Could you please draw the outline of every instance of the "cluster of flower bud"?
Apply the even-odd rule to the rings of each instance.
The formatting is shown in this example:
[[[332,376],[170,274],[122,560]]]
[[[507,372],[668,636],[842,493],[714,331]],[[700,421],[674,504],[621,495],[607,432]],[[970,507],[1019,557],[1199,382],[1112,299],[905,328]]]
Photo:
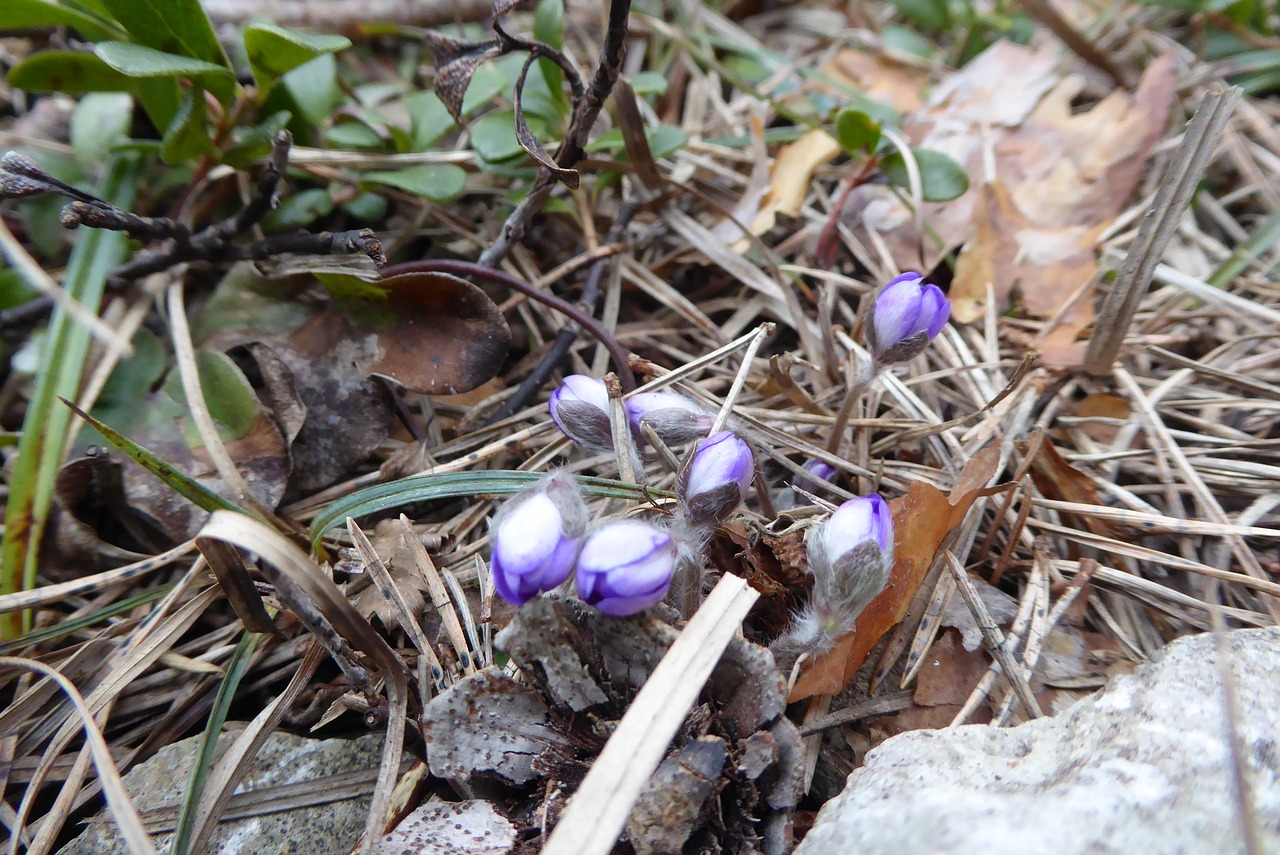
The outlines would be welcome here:
[[[496,592],[506,601],[519,606],[538,595],[560,586],[574,574],[579,595],[588,603],[612,616],[626,616],[638,613],[664,598],[676,567],[677,547],[669,532],[642,520],[626,520],[607,524],[587,534],[587,509],[574,478],[557,472],[508,500],[495,516],[491,529],[491,571]]]
[[[603,381],[583,375],[571,375],[564,378],[562,385],[553,392],[549,401],[550,414],[557,427],[575,443],[593,451],[606,451],[612,448],[608,394]],[[648,424],[667,445],[682,445],[706,435],[715,419],[693,402],[675,392],[661,391],[634,394],[623,401],[634,440],[643,445],[642,423]]]

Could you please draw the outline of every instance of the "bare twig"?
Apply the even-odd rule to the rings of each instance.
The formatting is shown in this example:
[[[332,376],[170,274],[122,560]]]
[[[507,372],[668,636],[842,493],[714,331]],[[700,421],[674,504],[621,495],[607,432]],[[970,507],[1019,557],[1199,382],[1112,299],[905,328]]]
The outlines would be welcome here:
[[[1205,94],[1174,156],[1151,209],[1144,218],[1134,242],[1098,315],[1099,321],[1086,351],[1084,369],[1095,377],[1109,375],[1140,302],[1196,188],[1202,178],[1228,120],[1243,91],[1237,87],[1215,89]]]

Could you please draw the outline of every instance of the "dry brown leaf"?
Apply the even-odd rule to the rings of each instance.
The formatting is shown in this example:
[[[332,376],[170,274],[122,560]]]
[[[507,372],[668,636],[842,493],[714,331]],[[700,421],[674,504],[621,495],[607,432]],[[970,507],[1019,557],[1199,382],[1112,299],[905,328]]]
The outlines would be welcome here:
[[[1038,491],[1049,499],[1080,504],[1102,505],[1096,486],[1092,479],[1066,462],[1051,442],[1046,440],[1041,442],[1031,463],[1030,473]],[[1124,537],[1107,521],[1091,516],[1076,517],[1063,511],[1065,516],[1071,516],[1078,526],[1082,525],[1099,536],[1113,538]],[[1022,454],[1026,454],[1031,449],[1031,442],[1019,440],[1015,442]]]
[[[848,48],[841,51],[821,69],[823,73],[843,82],[867,97],[890,106],[901,113],[910,113],[920,108],[923,103],[921,95],[928,83],[928,73],[924,69],[896,61],[882,53],[868,52]]]
[[[750,233],[760,236],[772,229],[779,214],[791,217],[798,217],[817,170],[837,157],[841,152],[841,147],[833,137],[821,130],[812,130],[795,142],[782,148],[775,161],[770,174],[769,185],[761,200],[759,209],[749,223]],[[750,243],[743,237],[732,245],[735,250],[742,253]]]
[[[1073,406],[1074,415],[1078,418],[1104,418],[1125,421],[1131,417],[1132,409],[1129,401],[1122,397],[1101,393],[1090,393]],[[1080,429],[1093,440],[1103,445],[1110,445],[1114,440],[1119,430],[1118,426],[1096,422],[1080,424]]]
[[[964,244],[950,293],[955,320],[972,323],[986,315],[989,287],[994,294],[998,314],[1019,303],[1026,316],[1055,321],[1037,343],[1045,365],[1078,366],[1086,344],[1077,340],[1093,321],[1092,293],[1098,274],[1096,239],[1128,201],[1165,126],[1172,103],[1174,73],[1171,56],[1153,61],[1134,94],[1117,90],[1089,110],[1073,115],[1070,104],[1083,84],[1076,78],[1057,79],[1054,54],[999,42],[938,86],[927,105],[903,126],[913,144],[947,153],[965,166],[975,184],[968,193],[951,202],[925,205],[924,220],[939,240],[921,240],[908,207],[881,188],[860,189],[862,226],[879,230],[899,268],[931,269],[955,247]],[[983,147],[992,147],[996,174],[983,183]]]

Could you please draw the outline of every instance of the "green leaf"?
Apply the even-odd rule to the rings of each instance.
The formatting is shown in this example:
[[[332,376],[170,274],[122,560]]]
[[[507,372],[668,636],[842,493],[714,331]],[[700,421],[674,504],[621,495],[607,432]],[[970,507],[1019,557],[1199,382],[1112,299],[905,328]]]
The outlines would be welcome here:
[[[434,92],[423,91],[405,97],[402,103],[409,115],[412,138],[411,146],[413,151],[420,152],[428,150],[433,143],[456,126],[446,107]]]
[[[230,65],[207,16],[198,0],[98,0],[94,3],[103,7],[132,35],[134,41],[158,51],[204,61],[230,71]]]
[[[933,150],[912,148],[911,151],[919,168],[923,199],[927,202],[943,202],[962,196],[969,188],[968,176],[960,164],[945,154]],[[904,188],[910,188],[908,171],[901,152],[895,151],[882,159],[881,168],[884,175],[891,183]]]
[[[325,143],[332,148],[345,149],[380,149],[384,147],[384,141],[377,132],[364,123],[356,121],[351,121],[336,125],[326,130],[323,135]]]
[[[130,91],[133,87],[133,81],[118,72],[92,53],[77,51],[43,51],[30,56],[12,68],[7,76],[7,82],[15,88],[35,92],[57,92],[68,93]]]
[[[509,109],[490,112],[471,125],[470,131],[472,147],[484,160],[498,162],[513,158],[524,153],[516,137],[514,127],[514,111]],[[542,137],[546,132],[545,124],[535,116],[527,116],[531,132],[537,137]]]
[[[175,77],[187,77],[193,79],[222,80],[233,80],[232,72],[228,68],[195,58],[165,52],[141,45],[123,42],[107,41],[94,46],[97,56],[118,72],[132,78]]]
[[[836,138],[847,153],[869,155],[875,152],[881,137],[881,125],[862,111],[846,108],[839,111],[836,117]]]
[[[918,26],[931,31],[942,32],[947,30],[951,27],[952,19],[946,0],[891,0],[892,4],[900,11],[905,18]]]
[[[41,290],[31,283],[15,268],[0,268],[0,310],[8,309],[25,303],[39,294]]]
[[[466,171],[454,164],[423,164],[399,171],[382,171],[366,173],[361,182],[362,187],[367,188],[369,184],[380,184],[394,187],[439,202],[449,201],[460,196],[465,186]]]
[[[332,502],[314,518],[310,529],[313,546],[333,527],[344,522],[347,517],[360,517],[412,503],[475,496],[511,496],[545,476],[535,472],[490,470],[486,471],[418,475],[363,489]],[[652,497],[668,497],[673,495],[666,491],[650,490],[621,481],[587,476],[574,476],[584,494],[593,497],[618,498],[636,501],[647,501]]]
[[[256,23],[245,27],[243,36],[245,48],[253,75],[259,89],[258,96],[260,101],[265,98],[268,91],[280,77],[319,56],[334,53],[351,47],[350,39],[335,35],[314,35],[295,32],[272,24]]]
[[[265,156],[270,150],[271,141],[278,132],[287,126],[291,118],[291,113],[282,110],[271,115],[257,125],[244,128],[237,128],[232,133],[233,145],[223,151],[223,160],[228,164],[239,167],[247,166],[252,160]]]
[[[492,99],[514,85],[514,75],[509,75],[504,68],[493,62],[486,62],[477,67],[469,82],[463,101],[461,112],[464,117],[485,106]],[[520,56],[512,56],[514,60],[521,61]]]
[[[112,148],[127,138],[132,121],[133,99],[128,93],[113,92],[109,93],[89,93],[78,102],[72,114],[70,125],[70,139],[76,159],[85,169],[95,169],[105,162]]]
[[[342,93],[338,85],[336,61],[331,54],[323,54],[283,75],[280,80],[281,85],[297,107],[301,117],[313,126],[320,127],[328,120],[335,106],[341,102]]]
[[[276,232],[308,226],[317,219],[331,213],[334,207],[333,198],[328,190],[319,188],[309,188],[288,196],[263,220],[262,227],[269,232]]]
[[[687,134],[681,127],[670,125],[660,125],[655,128],[646,128],[645,133],[653,158],[665,157],[682,147],[688,140]],[[620,129],[613,128],[587,145],[587,151],[599,151],[625,149],[625,146]]]
[[[639,95],[662,95],[667,91],[669,83],[667,76],[658,72],[646,71],[638,74],[629,79],[635,93]]]
[[[165,163],[173,165],[193,160],[202,155],[215,154],[217,150],[212,140],[206,122],[206,110],[202,88],[196,87],[184,96],[176,114],[164,132],[161,148],[161,158]]]
[[[561,50],[563,46],[564,22],[564,0],[540,0],[534,15],[533,30],[535,39],[557,50]],[[557,64],[547,58],[539,58],[538,65],[552,100],[561,115],[567,116],[570,110],[570,105],[564,88],[564,73]]]
[[[135,333],[132,340],[134,351],[131,355],[117,363],[98,397],[96,407],[139,407],[147,397],[151,390],[162,378],[167,368],[167,356],[164,346],[156,335],[143,327]]]
[[[259,415],[260,407],[256,394],[242,372],[225,353],[199,348],[195,354],[201,389],[207,407],[211,416],[230,433],[225,439],[239,439],[250,431]],[[165,382],[164,389],[176,402],[186,404],[185,391],[176,369]]]
[[[76,30],[87,39],[94,41],[123,37],[124,33],[107,21],[69,7],[45,0],[6,0],[2,23],[4,28],[16,30],[48,26],[67,26]]]

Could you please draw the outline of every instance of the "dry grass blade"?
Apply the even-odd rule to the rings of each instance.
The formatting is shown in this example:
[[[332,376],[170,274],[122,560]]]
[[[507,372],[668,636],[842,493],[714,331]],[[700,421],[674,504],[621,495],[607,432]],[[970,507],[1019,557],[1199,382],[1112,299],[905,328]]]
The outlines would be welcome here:
[[[157,850],[144,828],[111,756],[111,752],[85,700],[73,684],[53,668],[30,659],[0,656],[0,667],[10,667],[39,672],[57,684],[72,704],[85,735],[86,742],[113,816],[131,855],[150,855]],[[16,855],[22,836],[18,827],[12,832],[10,852]],[[18,822],[26,811],[20,810],[17,818]]]
[[[743,619],[759,595],[740,578],[727,575],[720,580],[645,683],[564,810],[543,851],[543,855],[604,855],[613,849],[636,799],[658,765],[676,732],[724,650],[739,629]]]
[[[42,587],[33,590],[0,596],[0,613],[21,610],[49,604],[105,588],[126,581],[136,580],[166,566],[191,551],[196,543],[192,540],[159,554],[125,566],[62,583]]]
[[[402,751],[407,705],[406,667],[387,643],[355,609],[346,597],[301,550],[277,531],[258,521],[233,512],[214,512],[199,537],[222,540],[258,554],[282,573],[311,599],[334,628],[375,662],[386,685],[390,707],[382,762],[365,832],[365,851],[375,852],[381,840]]]
[[[1091,375],[1102,376],[1109,374],[1131,324],[1141,298],[1146,292],[1157,264],[1162,257],[1195,190],[1202,178],[1232,111],[1244,92],[1237,87],[1212,90],[1204,96],[1161,185],[1152,210],[1143,221],[1133,245],[1099,314],[1097,327],[1086,351],[1084,367]]]
[[[1042,717],[1043,713],[1038,704],[1022,671],[1005,642],[1003,634],[991,617],[962,565],[952,552],[948,551],[944,559],[960,593],[973,615],[989,652],[998,662],[1002,671],[1027,713],[1034,718]]]
[[[433,606],[443,621],[446,632],[466,674],[475,673],[476,669],[473,659],[469,652],[466,636],[446,587],[435,564],[421,541],[414,532],[411,522],[405,516],[401,515],[402,536],[410,551],[414,564],[426,582],[431,596]]]

